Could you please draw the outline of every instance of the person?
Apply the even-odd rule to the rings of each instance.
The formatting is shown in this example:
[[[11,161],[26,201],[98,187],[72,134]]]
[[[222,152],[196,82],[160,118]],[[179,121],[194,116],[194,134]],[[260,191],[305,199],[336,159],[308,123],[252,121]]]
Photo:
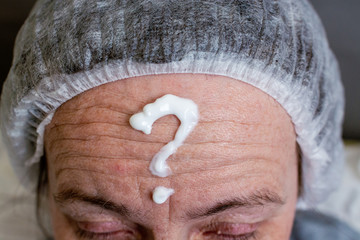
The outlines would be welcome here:
[[[13,167],[24,185],[46,197],[52,221],[52,237],[57,240],[88,239],[192,239],[233,240],[272,239],[276,240],[359,239],[359,235],[336,220],[308,211],[327,198],[339,181],[343,159],[343,147],[341,139],[344,99],[337,61],[329,47],[323,27],[316,13],[306,0],[279,1],[261,0],[247,1],[193,0],[175,1],[169,0],[38,0],[17,37],[13,63],[3,89],[1,101],[1,127]],[[196,125],[167,161],[171,173],[163,177],[156,176],[148,169],[154,155],[177,136],[183,122],[178,115],[165,115],[152,123],[152,131],[145,134],[133,128],[129,121],[134,114],[148,111],[145,106],[168,94],[179,97],[178,105],[186,108],[184,99],[191,100],[199,110]],[[154,202],[154,190],[159,186],[172,190],[161,203]]]

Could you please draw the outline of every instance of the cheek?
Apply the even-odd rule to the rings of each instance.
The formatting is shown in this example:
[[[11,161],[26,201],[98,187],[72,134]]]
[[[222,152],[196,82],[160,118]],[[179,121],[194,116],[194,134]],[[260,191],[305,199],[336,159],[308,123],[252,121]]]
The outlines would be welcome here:
[[[296,211],[297,195],[297,188],[297,181],[292,178],[292,190],[287,192],[290,194],[288,197],[286,206],[282,210],[279,214],[270,220],[263,223],[263,226],[261,230],[261,234],[258,237],[258,239],[275,240],[289,240],[291,233]]]
[[[51,219],[54,238],[54,239],[59,240],[67,240],[65,239],[71,240],[76,239],[72,234],[72,229],[68,222],[67,218],[60,212],[58,208],[53,199],[53,196],[56,183],[54,171],[52,163],[48,161],[47,165],[48,167],[49,190],[48,199],[50,210]]]
[[[295,214],[295,205],[294,208],[289,209],[289,208],[285,209],[288,211],[279,216],[272,219],[267,222],[264,222],[262,228],[261,226],[261,230],[257,236],[257,239],[266,240],[289,240],[290,238],[293,222]]]
[[[291,233],[296,211],[296,207],[298,196],[298,170],[297,163],[291,163],[288,167],[281,178],[283,182],[285,182],[284,188],[287,194],[287,203],[278,215],[267,221],[262,224],[261,229],[256,239],[263,240],[289,240]]]

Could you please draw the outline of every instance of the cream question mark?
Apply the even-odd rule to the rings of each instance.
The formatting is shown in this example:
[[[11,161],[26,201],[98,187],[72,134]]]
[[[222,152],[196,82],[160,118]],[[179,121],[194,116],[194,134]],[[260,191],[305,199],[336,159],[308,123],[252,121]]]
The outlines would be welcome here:
[[[160,98],[158,98],[155,102],[145,105],[143,111],[132,115],[129,121],[131,126],[135,129],[141,131],[146,134],[150,134],[151,132],[153,123],[158,119],[167,115],[174,115],[179,119],[181,123],[175,135],[174,139],[161,148],[159,152],[154,156],[150,164],[149,168],[153,175],[161,177],[166,177],[171,174],[171,170],[166,161],[170,155],[174,154],[197,124],[199,116],[197,105],[192,100],[175,96],[171,94],[167,94]],[[160,186],[153,191],[153,199],[155,203],[162,204],[167,200],[169,196],[173,194],[175,190]]]

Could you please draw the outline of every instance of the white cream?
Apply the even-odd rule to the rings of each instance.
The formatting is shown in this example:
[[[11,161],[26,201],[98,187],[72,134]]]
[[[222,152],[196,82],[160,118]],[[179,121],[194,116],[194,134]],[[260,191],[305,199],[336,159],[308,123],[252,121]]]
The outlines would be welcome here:
[[[153,103],[148,104],[144,107],[142,112],[133,115],[130,119],[130,125],[135,129],[144,132],[146,135],[151,133],[153,123],[160,118],[167,115],[175,115],[179,119],[181,123],[175,135],[175,138],[164,146],[160,150],[153,158],[150,164],[149,168],[153,175],[161,177],[166,177],[171,174],[171,170],[166,161],[170,155],[176,152],[177,148],[181,146],[187,137],[197,124],[199,116],[197,105],[192,100],[178,97],[170,94],[167,94],[160,98],[159,98]],[[174,189],[158,186],[153,190],[153,201],[158,204],[163,204],[175,192]]]
[[[151,133],[152,126],[155,121],[160,118],[167,115],[175,115],[181,122],[174,139],[161,148],[159,152],[153,157],[149,168],[152,173],[153,174],[160,177],[166,177],[171,174],[171,170],[166,161],[169,156],[176,152],[177,148],[181,146],[186,138],[194,128],[198,122],[199,114],[197,105],[192,100],[178,97],[174,95],[168,94],[160,98],[159,98],[153,103],[148,104],[144,107],[142,112],[133,115],[130,119],[130,124],[135,130],[143,131],[146,135]]]
[[[161,186],[159,186],[155,188],[153,192],[153,201],[158,204],[163,204],[173,193],[174,195],[174,190],[170,188],[168,188]]]

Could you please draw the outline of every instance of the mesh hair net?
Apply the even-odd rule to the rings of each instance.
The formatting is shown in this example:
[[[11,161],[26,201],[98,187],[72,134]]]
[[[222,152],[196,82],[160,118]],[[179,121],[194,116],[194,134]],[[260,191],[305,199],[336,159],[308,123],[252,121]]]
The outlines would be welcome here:
[[[339,181],[343,158],[343,144],[341,140],[341,126],[343,115],[344,102],[337,61],[329,47],[323,27],[311,5],[305,0],[180,0],[39,0],[35,6],[17,36],[12,66],[4,85],[1,101],[1,127],[13,166],[21,181],[31,185],[37,181],[39,159],[43,154],[43,137],[44,127],[51,119],[53,113],[62,103],[87,90],[102,84],[135,76],[169,73],[201,73],[228,76],[248,83],[262,90],[278,101],[292,118],[297,135],[297,141],[302,151],[302,177],[303,191],[297,207],[306,208],[324,200]]]

